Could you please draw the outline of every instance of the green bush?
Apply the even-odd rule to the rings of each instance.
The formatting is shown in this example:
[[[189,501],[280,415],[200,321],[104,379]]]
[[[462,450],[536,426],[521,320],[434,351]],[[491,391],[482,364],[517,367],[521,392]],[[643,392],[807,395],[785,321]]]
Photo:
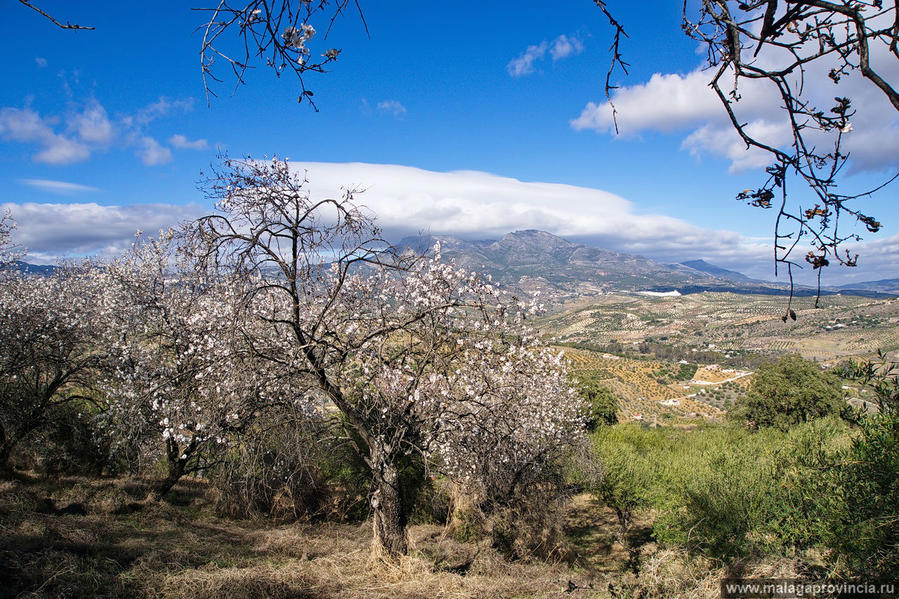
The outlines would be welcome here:
[[[617,423],[618,402],[612,391],[607,387],[601,384],[594,378],[586,378],[579,381],[577,387],[587,406],[587,412],[585,424],[587,430],[592,432],[602,425],[612,425]]]
[[[821,371],[815,363],[794,355],[781,358],[776,362],[763,364],[754,375],[747,394],[737,401],[731,414],[734,418],[747,423],[753,428],[775,427],[784,430],[801,423],[825,416],[839,414],[846,407],[840,378],[834,374]]]
[[[858,434],[852,438],[851,445],[840,454],[828,471],[828,476],[833,492],[826,505],[827,543],[841,558],[849,575],[871,577],[890,577],[899,572],[899,413],[890,410],[870,415],[860,420]]]
[[[827,418],[797,426],[787,433],[773,428],[753,434],[740,427],[707,425],[691,431],[668,428],[645,429],[628,423],[598,431],[593,437],[598,460],[604,465],[604,473],[591,490],[618,514],[625,527],[637,511],[646,510],[654,514],[653,536],[664,545],[685,547],[695,553],[723,559],[771,554],[786,554],[821,543],[830,525],[823,515],[833,484],[821,473],[830,460],[848,441],[848,426],[837,418]]]
[[[620,537],[625,536],[637,511],[652,505],[654,488],[658,483],[656,459],[663,453],[660,449],[661,439],[652,432],[645,431],[633,424],[623,424],[598,430],[593,437],[594,457],[599,463],[599,472],[588,488],[596,497],[615,511],[620,527]]]
[[[690,380],[694,377],[696,372],[698,369],[698,365],[689,363],[687,364],[680,364],[679,370],[675,377],[676,380],[683,381]]]
[[[707,431],[699,443],[686,449],[674,458],[680,465],[679,470],[668,482],[672,509],[666,510],[656,523],[657,538],[713,557],[726,558],[766,555],[784,555],[820,543],[826,526],[821,517],[821,502],[828,496],[830,489],[821,467],[846,436],[847,426],[836,419],[830,418],[800,425],[787,433],[772,428],[753,435],[736,428]]]

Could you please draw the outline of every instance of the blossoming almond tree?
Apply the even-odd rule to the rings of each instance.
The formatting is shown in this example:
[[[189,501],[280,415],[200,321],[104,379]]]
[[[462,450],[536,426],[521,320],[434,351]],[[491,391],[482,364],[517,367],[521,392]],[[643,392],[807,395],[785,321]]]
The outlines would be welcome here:
[[[183,475],[209,466],[214,450],[226,446],[231,435],[247,427],[259,411],[269,405],[293,396],[289,376],[272,368],[262,368],[241,335],[252,331],[252,324],[239,323],[242,294],[237,281],[226,273],[196,269],[172,232],[165,232],[156,239],[139,239],[130,251],[105,268],[106,290],[116,303],[111,311],[110,368],[104,384],[110,403],[103,420],[121,448],[138,441],[137,456],[159,457],[159,447],[168,472],[153,491],[158,496],[165,495]]]
[[[407,552],[407,507],[404,503],[399,464],[408,456],[418,452],[445,468],[448,474],[482,484],[497,471],[504,471],[504,484],[514,486],[521,473],[573,439],[582,428],[579,398],[568,386],[561,358],[539,346],[523,325],[528,307],[516,303],[488,283],[441,260],[439,253],[429,259],[393,251],[381,238],[380,231],[354,203],[349,191],[340,199],[311,200],[305,188],[306,181],[281,160],[263,161],[229,160],[207,180],[206,190],[221,212],[199,219],[192,227],[194,238],[205,244],[204,260],[241,273],[250,282],[245,305],[268,330],[250,334],[257,357],[305,377],[304,394],[307,398],[323,397],[339,414],[348,435],[371,470],[373,479],[372,506],[375,549],[390,557]]]
[[[5,272],[0,287],[0,468],[7,469],[12,450],[26,438],[46,424],[55,406],[75,401],[95,401],[90,392],[97,368],[106,355],[101,339],[106,312],[103,308],[103,291],[92,264],[60,266],[50,276],[32,275],[11,271]]]
[[[15,224],[10,215],[9,210],[6,210],[0,218],[0,270],[16,259],[18,255],[12,241],[12,232],[15,228]]]

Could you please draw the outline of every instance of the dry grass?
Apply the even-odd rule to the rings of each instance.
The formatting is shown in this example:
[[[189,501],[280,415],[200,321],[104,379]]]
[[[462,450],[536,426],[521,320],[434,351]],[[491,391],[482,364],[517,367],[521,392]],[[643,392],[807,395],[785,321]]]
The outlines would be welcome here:
[[[689,556],[682,551],[666,549],[653,552],[642,557],[639,574],[627,573],[613,583],[610,590],[617,598],[633,597],[685,599],[719,599],[721,595],[720,581],[727,577],[760,578],[803,578],[801,564],[798,560],[778,559],[737,562],[726,567],[704,558]]]
[[[155,597],[177,599],[267,597],[316,598],[382,598],[568,597],[568,581],[584,578],[566,565],[535,561],[510,563],[488,546],[457,542],[445,536],[441,527],[419,526],[411,528],[412,554],[395,564],[372,558],[370,525],[333,524],[273,525],[265,521],[235,521],[216,517],[202,484],[195,482],[179,485],[169,501],[156,503],[139,501],[147,487],[138,481],[67,478],[58,482],[24,478],[0,484],[0,597]],[[586,597],[604,595],[580,593]]]
[[[147,486],[140,481],[71,478],[54,481],[25,478],[0,482],[0,597],[85,597],[185,599],[222,598],[368,599],[559,598],[683,598],[717,597],[719,579],[728,572],[712,563],[669,550],[659,551],[646,537],[635,542],[640,561],[639,575],[628,570],[629,551],[617,541],[615,515],[587,495],[576,496],[568,508],[567,531],[573,562],[509,561],[485,542],[465,543],[452,539],[441,526],[419,525],[410,528],[411,554],[392,564],[372,557],[370,524],[311,524],[273,525],[268,521],[237,521],[216,517],[204,483],[187,481],[165,502],[141,502]],[[792,574],[795,566],[781,561],[773,565],[741,565],[751,575]]]

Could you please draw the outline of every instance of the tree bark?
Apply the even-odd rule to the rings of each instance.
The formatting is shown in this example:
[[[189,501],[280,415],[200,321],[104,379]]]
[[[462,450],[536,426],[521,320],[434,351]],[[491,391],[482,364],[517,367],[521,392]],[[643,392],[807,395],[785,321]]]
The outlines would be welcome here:
[[[150,497],[154,500],[159,500],[166,496],[168,493],[183,475],[184,469],[184,464],[179,461],[176,463],[169,463],[169,470],[167,476],[155,484],[151,492]]]
[[[5,475],[11,474],[13,472],[13,468],[10,462],[11,455],[14,444],[10,442],[5,441],[0,444],[0,474]]]
[[[196,444],[192,441],[182,453],[177,442],[169,438],[166,443],[168,471],[167,476],[156,484],[153,488],[150,494],[150,498],[157,501],[165,497],[168,493],[184,474],[186,469],[187,463],[194,451]]]
[[[401,484],[398,468],[388,457],[388,452],[379,447],[374,447],[371,454],[375,487],[371,500],[373,512],[373,541],[375,552],[388,558],[407,554],[408,549],[406,507],[403,503]]]

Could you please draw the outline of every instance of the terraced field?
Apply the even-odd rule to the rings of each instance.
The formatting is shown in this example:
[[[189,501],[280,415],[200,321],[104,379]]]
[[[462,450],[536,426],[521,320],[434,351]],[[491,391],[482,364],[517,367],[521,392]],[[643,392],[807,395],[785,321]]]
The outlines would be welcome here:
[[[786,308],[786,299],[778,296],[758,296],[727,293],[700,293],[675,297],[649,297],[632,294],[612,294],[584,299],[566,305],[564,310],[545,317],[537,323],[539,327],[558,342],[603,345],[613,342],[626,346],[654,342],[701,351],[711,350],[722,353],[749,352],[771,357],[788,353],[797,353],[807,358],[825,362],[835,362],[848,357],[871,357],[878,351],[899,352],[899,299],[875,299],[852,296],[827,296],[821,299],[821,308],[815,310],[813,298],[798,298],[792,303],[798,319],[783,322],[781,318]]]
[[[669,365],[662,361],[629,359],[611,355],[565,347],[561,349],[570,361],[572,370],[575,374],[582,373],[594,376],[613,391],[619,401],[619,419],[651,421],[661,419],[691,417],[701,417],[711,419],[720,419],[724,413],[723,409],[700,400],[691,382],[664,384],[658,382],[656,373]]]
[[[709,384],[719,384],[734,381],[734,382],[746,379],[752,372],[727,368],[722,368],[716,365],[710,365],[699,369],[693,377],[694,384],[702,385]]]

